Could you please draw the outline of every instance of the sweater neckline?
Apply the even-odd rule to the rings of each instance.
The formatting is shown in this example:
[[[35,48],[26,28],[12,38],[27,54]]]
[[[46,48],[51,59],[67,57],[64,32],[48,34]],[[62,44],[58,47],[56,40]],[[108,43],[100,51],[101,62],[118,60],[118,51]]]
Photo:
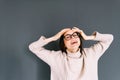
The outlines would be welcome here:
[[[67,50],[67,56],[71,58],[80,58],[81,54],[79,49],[77,52],[73,53],[71,53],[71,52]]]

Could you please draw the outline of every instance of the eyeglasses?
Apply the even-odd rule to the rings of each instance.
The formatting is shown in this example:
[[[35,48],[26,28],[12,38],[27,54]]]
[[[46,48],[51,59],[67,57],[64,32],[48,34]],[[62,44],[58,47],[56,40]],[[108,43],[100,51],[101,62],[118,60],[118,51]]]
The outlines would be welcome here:
[[[80,35],[76,32],[72,33],[74,34],[68,34],[64,36],[64,39],[68,41],[69,40],[73,38],[71,37],[78,38],[79,36]]]

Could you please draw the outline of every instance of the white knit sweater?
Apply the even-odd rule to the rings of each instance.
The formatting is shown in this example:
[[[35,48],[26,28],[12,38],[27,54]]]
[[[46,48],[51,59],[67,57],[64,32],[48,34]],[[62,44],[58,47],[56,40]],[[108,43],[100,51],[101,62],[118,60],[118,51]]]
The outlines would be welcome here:
[[[98,80],[98,61],[99,59],[106,50],[110,45],[113,40],[113,35],[111,34],[102,34],[98,32],[96,32],[96,36],[94,40],[99,42],[96,43],[98,44],[95,44],[92,46],[88,48],[84,48],[85,53],[82,56],[80,52],[81,51],[79,51],[75,53],[66,52],[68,53],[66,54],[67,53],[63,53],[60,51],[54,51],[46,50],[44,47],[44,45],[49,44],[44,41],[45,38],[42,36],[41,35],[40,39],[34,42],[29,45],[29,49],[42,60],[47,63],[50,67],[51,71],[51,80]]]

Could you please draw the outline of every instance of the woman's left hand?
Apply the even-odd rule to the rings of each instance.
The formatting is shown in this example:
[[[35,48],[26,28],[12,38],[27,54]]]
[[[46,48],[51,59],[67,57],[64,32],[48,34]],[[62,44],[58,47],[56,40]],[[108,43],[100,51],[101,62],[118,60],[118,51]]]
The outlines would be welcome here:
[[[84,32],[84,31],[76,27],[74,27],[71,29],[75,32],[79,32],[84,40],[91,40],[95,38],[95,35],[87,36]]]

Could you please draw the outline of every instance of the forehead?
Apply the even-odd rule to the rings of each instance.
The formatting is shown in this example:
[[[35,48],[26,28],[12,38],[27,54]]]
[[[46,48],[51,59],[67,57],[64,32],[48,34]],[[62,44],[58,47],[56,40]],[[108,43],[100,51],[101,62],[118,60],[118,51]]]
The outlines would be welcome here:
[[[66,34],[63,35],[72,34],[75,32],[73,30],[70,30],[64,33]]]

